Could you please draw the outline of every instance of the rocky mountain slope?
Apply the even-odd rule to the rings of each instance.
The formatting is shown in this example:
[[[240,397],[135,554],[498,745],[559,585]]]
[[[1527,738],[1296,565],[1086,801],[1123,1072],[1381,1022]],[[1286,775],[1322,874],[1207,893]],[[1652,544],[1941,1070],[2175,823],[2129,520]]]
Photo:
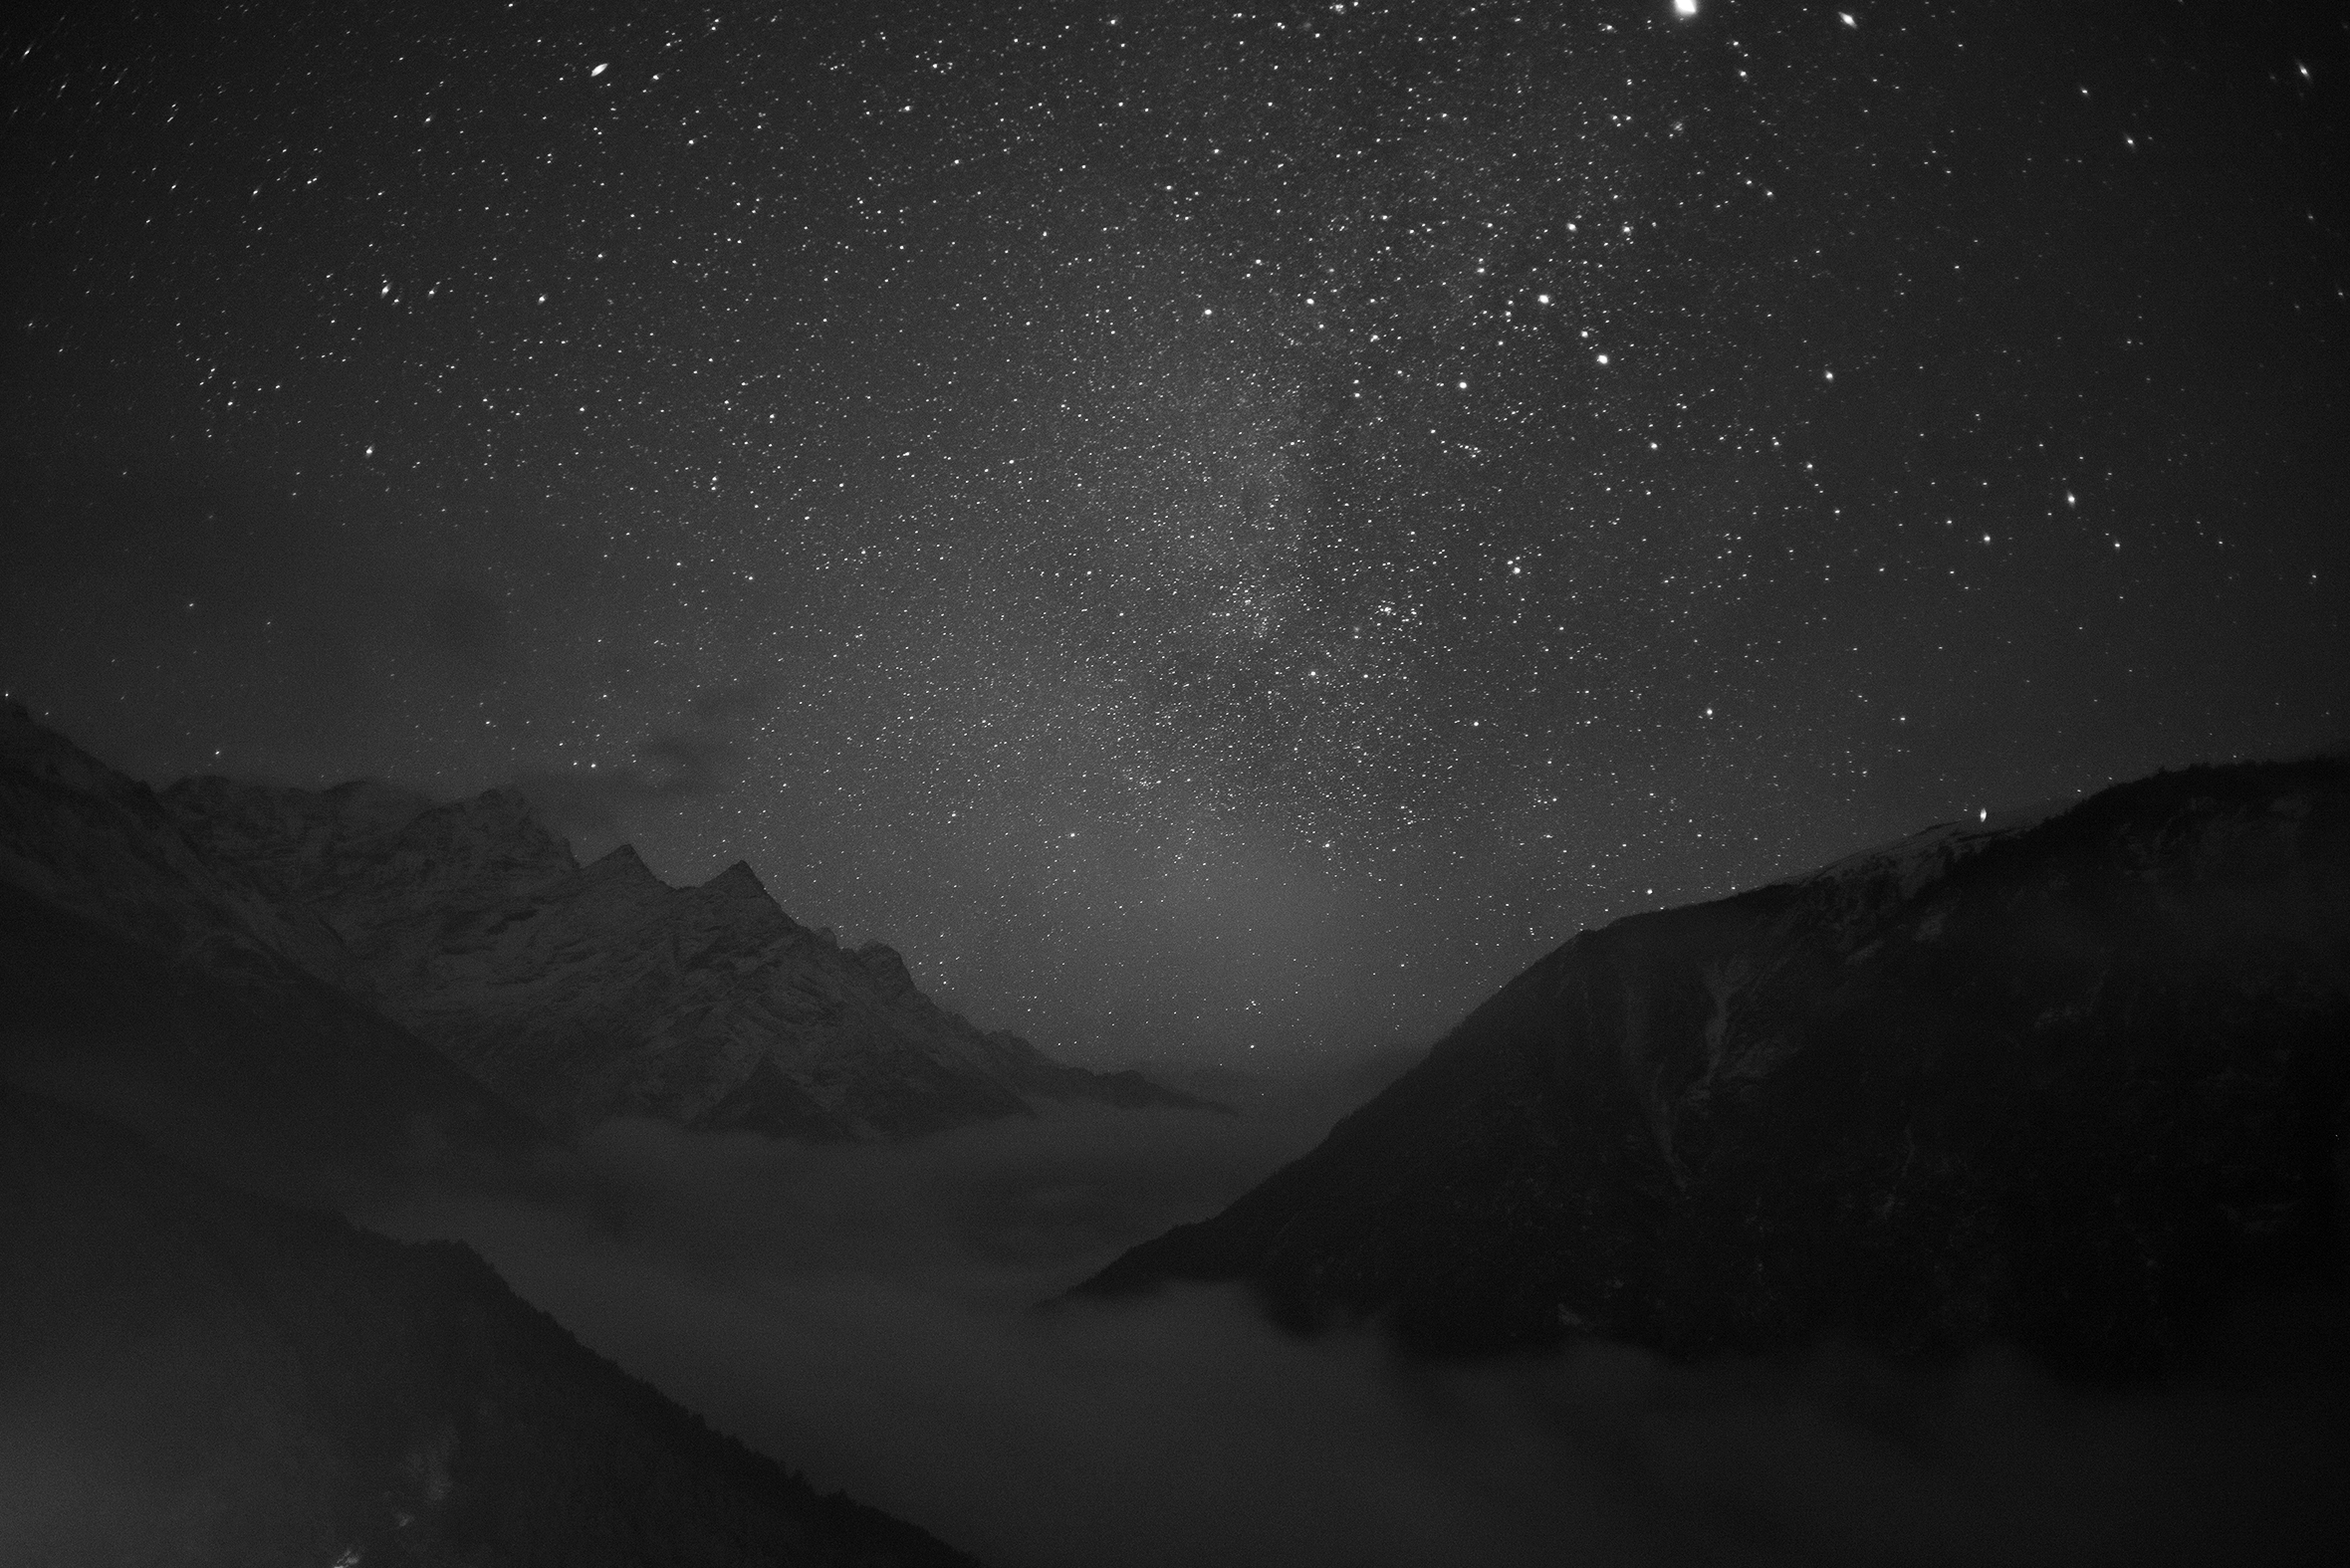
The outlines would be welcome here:
[[[200,778],[173,785],[161,796],[181,831],[212,860],[241,869],[290,923],[332,931],[375,1004],[518,1105],[556,1127],[578,1129],[620,1114],[815,1138],[893,1138],[1032,1111],[1034,1098],[1206,1108],[1208,1103],[1130,1072],[1101,1074],[1058,1063],[1012,1033],[983,1031],[920,995],[897,952],[876,942],[851,950],[790,919],[742,862],[699,887],[667,887],[625,846],[583,868],[518,795],[497,790],[446,805],[365,783],[316,792]]]
[[[522,1564],[965,1565],[970,1561],[916,1528],[838,1496],[822,1496],[582,1346],[459,1243],[401,1243],[226,1189],[95,1117],[0,1087],[0,1561],[29,1564],[346,1565]]]
[[[191,845],[153,792],[84,754],[15,705],[0,705],[0,1078],[99,1109],[237,1179],[323,1199],[405,1177],[421,1166],[513,1166],[535,1164],[544,1133],[446,1057],[351,994],[363,979],[337,935],[299,910],[280,905],[238,870]]]
[[[2087,1372],[2144,1369],[2190,1352],[2230,1290],[2251,1279],[2339,1286],[2350,1054],[2350,763],[2193,769],[2114,788],[2035,825],[1954,824],[1797,881],[1586,931],[1519,977],[1321,1145],[1214,1217],[1132,1249],[1080,1290],[1115,1295],[1174,1279],[1249,1280],[1292,1326],[1378,1318],[1426,1352],[1485,1353],[1600,1333],[1684,1353],[1764,1349],[1831,1335],[1928,1352],[2003,1337]]]
[[[168,959],[226,977],[282,981],[295,971],[334,985],[347,985],[358,975],[333,933],[299,910],[282,909],[236,871],[195,850],[151,789],[100,763],[11,703],[0,707],[0,883],[43,903],[118,933]]]

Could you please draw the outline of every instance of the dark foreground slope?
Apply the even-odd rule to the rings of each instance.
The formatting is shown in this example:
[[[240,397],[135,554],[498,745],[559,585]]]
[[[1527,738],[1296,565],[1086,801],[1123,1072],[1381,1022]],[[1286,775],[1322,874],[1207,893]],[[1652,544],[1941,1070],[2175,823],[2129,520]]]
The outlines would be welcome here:
[[[2005,1337],[2085,1372],[2150,1368],[2192,1350],[2224,1295],[2251,1280],[2332,1288],[2340,1264],[2345,1082],[2350,1080],[2350,769],[2335,761],[2189,771],[2110,789],[2056,818],[2011,833],[1945,828],[1788,885],[1626,920],[1573,939],[1479,1008],[1421,1064],[1302,1157],[1217,1216],[1135,1248],[1079,1289],[1117,1295],[1175,1279],[1250,1280],[1292,1325],[1380,1317],[1421,1350],[1482,1353],[1599,1332],[1686,1354],[1775,1347],[1829,1334],[1920,1352]]]
[[[837,1496],[825,1497],[604,1361],[511,1292],[480,1258],[459,1243],[405,1244],[228,1190],[153,1152],[138,1138],[64,1105],[0,1089],[0,1562],[25,1563],[503,1565],[697,1564],[963,1564],[969,1561],[915,1528]]]

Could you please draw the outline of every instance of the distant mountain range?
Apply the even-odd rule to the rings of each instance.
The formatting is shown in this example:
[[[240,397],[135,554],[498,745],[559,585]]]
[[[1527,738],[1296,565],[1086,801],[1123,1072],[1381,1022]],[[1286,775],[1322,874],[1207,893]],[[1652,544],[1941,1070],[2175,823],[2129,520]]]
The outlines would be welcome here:
[[[194,1159],[231,1161],[264,1178],[300,1169],[333,1186],[416,1154],[470,1151],[504,1159],[618,1115],[818,1139],[889,1139],[1033,1111],[1038,1100],[1222,1109],[1132,1072],[1099,1073],[1057,1062],[1013,1033],[983,1031],[920,995],[896,952],[876,942],[852,951],[787,917],[741,863],[699,888],[669,888],[624,847],[584,868],[517,794],[497,790],[449,804],[369,782],[311,791],[203,778],[152,792],[6,704],[0,723],[0,1076],[124,1118]]]
[[[371,783],[316,791],[195,779],[158,793],[96,761],[16,707],[0,707],[0,1558],[11,1561],[963,1563],[922,1531],[806,1485],[588,1352],[456,1244],[402,1245],[279,1200],[344,1206],[421,1181],[507,1188],[574,1181],[569,1138],[616,1115],[819,1139],[896,1139],[1069,1100],[1200,1109],[1225,1092],[1317,1105],[1384,1082],[1414,1053],[1393,1051],[1316,1076],[1196,1070],[1187,1087],[1073,1068],[930,1004],[888,947],[849,949],[789,919],[742,864],[695,888],[669,888],[623,848],[584,868],[514,793],[443,803]],[[2089,1373],[2137,1372],[2190,1354],[2232,1291],[2253,1284],[2341,1289],[2350,1189],[2350,763],[2332,759],[2158,775],[2041,818],[1949,824],[1794,881],[1587,931],[1521,975],[1302,1157],[1214,1217],[1133,1248],[1079,1290],[1119,1296],[1180,1279],[1246,1281],[1293,1328],[1375,1321],[1422,1353],[1482,1355],[1600,1335],[1687,1355],[1773,1349],[1833,1336],[1929,1355],[2002,1338]]]
[[[2086,1373],[2144,1370],[2190,1354],[2231,1291],[2253,1281],[2338,1288],[2350,1200],[2350,765],[2340,759],[2190,770],[2124,784],[2035,823],[1953,823],[1795,881],[1586,931],[1516,979],[1316,1148],[1212,1218],[1131,1249],[1079,1290],[1117,1296],[1176,1280],[1246,1280],[1292,1327],[1379,1320],[1420,1351],[1503,1352],[1598,1334],[1686,1354],[1773,1349],[1829,1335],[1930,1354],[1999,1337]]]
[[[1034,1111],[1040,1099],[1222,1109],[1131,1073],[1089,1073],[934,1007],[886,946],[844,950],[788,918],[742,864],[698,888],[668,888],[625,849],[583,868],[519,797],[499,790],[447,805],[371,783],[315,792],[201,779],[157,794],[6,704],[0,723],[0,1561],[58,1562],[966,1564],[920,1530],[805,1484],[588,1352],[460,1245],[402,1245],[282,1201],[347,1208],[426,1185],[582,1194],[568,1138],[615,1115],[820,1139],[889,1139]]]
[[[1100,1073],[1059,1063],[1009,1031],[983,1031],[921,995],[897,952],[876,941],[852,950],[790,919],[741,861],[700,887],[669,888],[625,845],[583,868],[518,795],[501,789],[447,804],[368,783],[311,791],[205,779],[177,783],[159,797],[183,835],[211,860],[238,868],[287,918],[330,931],[380,1008],[546,1124],[568,1131],[623,1115],[811,1138],[891,1139],[1033,1111],[1034,1098],[1208,1109],[1208,1103],[1130,1072]]]

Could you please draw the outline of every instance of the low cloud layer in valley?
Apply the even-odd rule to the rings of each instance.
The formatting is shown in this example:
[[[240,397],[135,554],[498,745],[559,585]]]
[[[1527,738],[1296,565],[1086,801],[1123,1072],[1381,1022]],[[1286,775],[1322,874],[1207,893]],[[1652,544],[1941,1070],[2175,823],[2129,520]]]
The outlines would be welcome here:
[[[1304,1095],[1240,1117],[1080,1110],[893,1146],[821,1148],[615,1123],[588,1145],[598,1197],[572,1207],[419,1207],[375,1221],[401,1234],[461,1234],[586,1342],[814,1479],[919,1522],[1003,1568],[1087,1564],[1987,1563],[2323,1561],[2350,1541],[2336,1482],[2350,1462],[2342,1368],[2295,1361],[2289,1312],[2246,1328],[2230,1370],[2189,1387],[2117,1395],[2068,1390],[1998,1351],[1946,1370],[1899,1369],[1860,1352],[1822,1350],[1798,1361],[1678,1367],[1618,1346],[1476,1369],[1399,1364],[1370,1333],[1299,1343],[1269,1327],[1236,1291],[1182,1290],[1140,1304],[1034,1309],[1135,1240],[1211,1212],[1320,1136],[1334,1108]]]

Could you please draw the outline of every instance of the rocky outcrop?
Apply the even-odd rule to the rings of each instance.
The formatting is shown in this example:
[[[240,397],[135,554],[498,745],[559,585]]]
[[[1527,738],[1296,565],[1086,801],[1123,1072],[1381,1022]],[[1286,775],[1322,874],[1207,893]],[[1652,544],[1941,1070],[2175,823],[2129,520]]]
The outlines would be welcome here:
[[[625,846],[583,868],[518,795],[501,790],[442,805],[366,784],[311,792],[204,779],[175,784],[162,797],[183,832],[213,858],[243,867],[288,915],[334,932],[375,1004],[517,1104],[558,1127],[579,1129],[615,1116],[648,1116],[692,1126],[824,1138],[894,1138],[1033,1111],[1033,1098],[1203,1108],[1207,1103],[1131,1074],[1098,1074],[1057,1062],[1014,1034],[982,1031],[921,996],[899,954],[878,942],[851,950],[790,919],[740,861],[698,888],[666,886]]]
[[[2337,1282],[2344,1212],[2339,1159],[2350,1076],[2350,765],[2336,761],[2195,770],[2118,787],[2033,825],[1952,824],[1804,878],[1714,903],[1633,917],[1574,938],[1478,1008],[1422,1062],[1299,1159],[1217,1216],[1131,1250],[1081,1289],[1115,1295],[1174,1279],[1249,1280],[1291,1325],[1379,1319],[1420,1350],[1474,1354],[1602,1333],[1682,1353],[1763,1349],[1830,1335],[1920,1352],[2008,1338],[2085,1371],[2142,1369],[2190,1352],[2227,1294],[2251,1279]]]

